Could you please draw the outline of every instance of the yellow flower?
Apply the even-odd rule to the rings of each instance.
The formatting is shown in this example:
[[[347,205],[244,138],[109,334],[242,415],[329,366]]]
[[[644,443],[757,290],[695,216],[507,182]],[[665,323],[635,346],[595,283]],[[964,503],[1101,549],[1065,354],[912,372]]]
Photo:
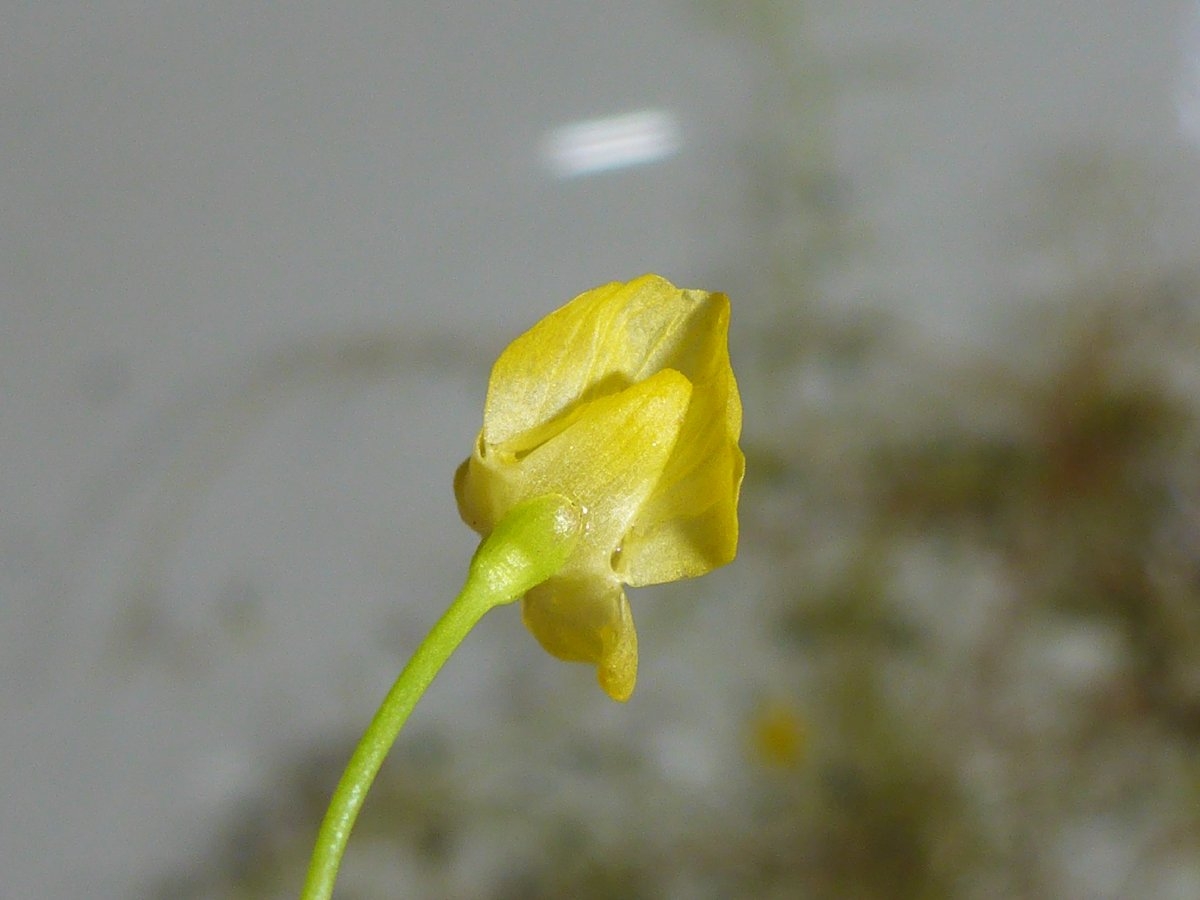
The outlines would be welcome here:
[[[515,504],[543,493],[562,493],[579,504],[584,513],[584,535],[561,572],[523,596],[523,621],[547,651],[562,659],[596,664],[600,684],[613,699],[628,700],[637,679],[637,637],[623,585],[641,586],[701,575],[733,559],[737,543],[737,501],[745,464],[738,443],[743,413],[727,350],[729,303],[724,294],[678,289],[657,275],[647,275],[625,284],[613,283],[585,292],[517,338],[497,359],[489,383],[482,429],[472,455],[456,473],[455,490],[463,521],[486,536]]]

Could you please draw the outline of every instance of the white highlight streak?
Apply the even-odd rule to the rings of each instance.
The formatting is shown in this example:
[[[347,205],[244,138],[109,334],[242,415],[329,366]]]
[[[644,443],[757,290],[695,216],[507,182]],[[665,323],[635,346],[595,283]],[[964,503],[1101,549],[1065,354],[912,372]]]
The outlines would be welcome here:
[[[646,110],[617,116],[584,120],[556,128],[547,133],[542,142],[541,155],[544,162],[556,177],[565,178],[586,175],[660,161],[677,153],[681,145],[680,130],[675,116],[663,110]]]

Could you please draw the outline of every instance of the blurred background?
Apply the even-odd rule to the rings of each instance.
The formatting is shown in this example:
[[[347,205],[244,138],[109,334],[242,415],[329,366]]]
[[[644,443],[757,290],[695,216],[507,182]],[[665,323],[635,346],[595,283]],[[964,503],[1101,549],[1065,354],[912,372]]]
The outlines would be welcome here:
[[[739,0],[496,4],[5,3],[0,43],[0,862],[4,897],[273,898],[295,896],[326,799],[355,740],[405,659],[459,587],[475,538],[457,519],[450,480],[479,428],[488,367],[510,338],[585,288],[651,271],[734,299],[733,353],[747,409],[741,555],[703,580],[632,593],[643,659],[637,694],[626,707],[607,700],[588,669],[548,658],[508,608],[488,616],[429,691],[384,770],[351,842],[340,885],[346,898],[1198,897],[1200,887],[1200,6],[1193,0],[1015,0],[1009,3]]]

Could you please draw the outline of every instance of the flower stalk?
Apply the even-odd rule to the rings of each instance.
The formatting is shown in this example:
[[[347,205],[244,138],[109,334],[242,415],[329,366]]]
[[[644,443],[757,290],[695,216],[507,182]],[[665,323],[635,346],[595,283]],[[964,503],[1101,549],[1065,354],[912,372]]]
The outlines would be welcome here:
[[[556,574],[574,550],[583,529],[583,513],[577,504],[560,494],[547,494],[532,499],[514,508],[480,546],[472,560],[464,588],[416,650],[380,706],[358,744],[336,788],[319,831],[301,900],[329,900],[350,834],[369,789],[409,715],[443,664],[488,610],[516,600],[528,590]]]

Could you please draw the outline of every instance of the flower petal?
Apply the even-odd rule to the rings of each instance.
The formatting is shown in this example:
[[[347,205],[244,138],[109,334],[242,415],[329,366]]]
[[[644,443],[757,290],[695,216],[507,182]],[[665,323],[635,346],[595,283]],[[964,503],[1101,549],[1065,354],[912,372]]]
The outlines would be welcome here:
[[[629,603],[619,583],[599,584],[595,581],[555,578],[529,591],[522,602],[522,620],[544,648],[554,656],[569,661],[590,663],[597,666],[597,677],[604,690],[615,700],[626,701],[632,693],[636,682],[637,666],[637,638]]]
[[[737,501],[744,471],[744,457],[738,445],[742,421],[742,409],[727,350],[729,304],[724,295],[713,295],[696,350],[695,380],[690,404],[673,453],[651,497],[647,499],[623,545],[618,572],[624,582],[637,587],[701,575],[734,559],[738,540]]]
[[[548,437],[545,431],[580,403],[617,392],[661,369],[674,368],[695,381],[701,373],[693,371],[706,360],[706,321],[714,294],[676,288],[660,276],[646,275],[627,283],[610,283],[580,295],[516,339],[501,355],[492,370],[484,414],[484,440],[493,445],[519,440],[523,446],[513,446],[514,450],[528,449],[529,436]]]
[[[546,493],[562,493],[585,507],[585,532],[570,569],[586,568],[605,576],[611,575],[611,559],[648,497],[652,494],[673,451],[689,405],[692,389],[684,375],[667,369],[615,395],[599,398],[581,407],[569,426],[550,440],[518,459],[505,447],[480,446],[455,480],[460,509],[466,520],[485,534],[520,499]]]
[[[598,399],[583,407],[576,421],[556,437],[530,453],[520,465],[529,486],[536,493],[556,491],[573,498],[585,508],[586,532],[582,542],[602,552],[606,566],[661,478],[676,445],[693,390],[685,377],[673,370],[665,370],[615,395]]]
[[[703,477],[691,477],[671,491],[657,493],[643,508],[643,514],[625,538],[616,571],[623,582],[636,587],[699,576],[728,563],[735,557],[738,540],[737,500],[744,471],[744,456],[736,445],[729,445],[722,454],[707,461]]]

